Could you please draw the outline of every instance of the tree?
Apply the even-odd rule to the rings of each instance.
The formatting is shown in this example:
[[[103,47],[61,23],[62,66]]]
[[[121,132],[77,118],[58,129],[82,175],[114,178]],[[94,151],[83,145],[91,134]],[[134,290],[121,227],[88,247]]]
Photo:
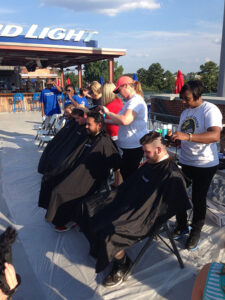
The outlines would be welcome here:
[[[164,69],[162,68],[160,63],[154,63],[149,67],[148,72],[148,80],[147,85],[151,87],[152,90],[159,91],[163,89],[164,83]]]
[[[208,62],[207,62],[203,65],[200,66],[200,70],[202,70],[198,73],[201,77],[201,81],[203,82],[205,88],[205,92],[209,93],[212,92],[216,92],[217,90],[218,79],[219,73],[219,68],[215,62],[211,61],[210,61]]]
[[[137,73],[138,79],[141,83],[142,84],[146,86],[148,82],[148,71],[146,69],[142,68],[141,68],[137,70]]]
[[[102,76],[104,81],[107,81],[108,79],[108,62],[107,60],[103,60],[103,61],[92,62],[84,65],[84,75],[85,81],[90,83],[93,81],[99,81],[100,77]],[[114,64],[114,75],[115,83],[119,77],[122,76],[123,72],[123,68],[122,66],[118,66],[118,62],[115,61]]]
[[[164,73],[164,82],[163,89],[164,91],[169,93],[173,93],[175,85],[176,80],[175,79],[174,75],[168,70]]]

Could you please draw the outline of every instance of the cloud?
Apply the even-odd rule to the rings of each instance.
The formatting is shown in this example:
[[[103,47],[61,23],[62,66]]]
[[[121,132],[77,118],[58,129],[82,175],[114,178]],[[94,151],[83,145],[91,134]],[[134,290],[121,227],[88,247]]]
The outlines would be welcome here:
[[[13,10],[0,8],[0,15],[7,14],[12,14],[16,12]]]
[[[208,57],[206,57],[205,60],[205,62],[210,62],[212,60]]]
[[[76,0],[40,0],[41,4],[60,6],[69,9],[71,9],[77,12],[93,12],[110,16],[114,16],[120,13],[131,11],[139,9],[150,10],[159,9],[160,5],[157,1],[159,0],[113,0],[115,1],[107,0],[82,0],[84,1]]]

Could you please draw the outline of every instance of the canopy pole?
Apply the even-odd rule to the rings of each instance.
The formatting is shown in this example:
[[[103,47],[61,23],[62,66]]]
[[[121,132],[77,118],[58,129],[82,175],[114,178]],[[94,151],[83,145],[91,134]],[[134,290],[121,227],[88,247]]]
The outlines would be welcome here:
[[[63,68],[61,68],[61,86],[64,90],[64,75]]]
[[[114,58],[109,58],[108,61],[108,73],[109,71],[108,77],[110,82],[114,82]]]
[[[82,88],[82,67],[80,63],[78,66],[78,85],[79,89]]]
[[[221,49],[220,59],[219,74],[218,83],[217,96],[220,97],[225,97],[225,4],[224,7],[223,24],[222,38]]]

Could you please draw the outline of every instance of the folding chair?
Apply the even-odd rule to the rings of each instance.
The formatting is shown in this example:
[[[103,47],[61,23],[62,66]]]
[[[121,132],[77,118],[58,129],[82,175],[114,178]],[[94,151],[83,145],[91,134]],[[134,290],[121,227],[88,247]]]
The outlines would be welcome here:
[[[44,144],[45,144],[51,141],[58,132],[65,124],[66,120],[63,118],[61,119],[59,119],[59,120],[53,129],[53,134],[51,135],[47,134],[42,135],[39,137],[40,141],[39,145],[38,146],[40,149],[43,148]]]
[[[181,257],[175,243],[173,239],[170,231],[166,222],[162,226],[155,235],[153,234],[150,236],[135,259],[130,266],[124,278],[124,281],[127,280],[133,271],[135,267],[142,257],[148,248],[155,236],[159,238],[170,250],[176,257],[180,266],[180,268],[184,269],[184,265]],[[171,244],[171,246],[164,240],[160,234],[164,232],[166,232]]]
[[[39,129],[37,130],[37,134],[35,138],[35,141],[37,138],[38,140],[41,135],[49,135],[53,134],[54,125],[58,117],[58,116],[58,115],[56,114],[52,115],[49,122],[47,124],[46,121],[44,121],[44,125],[45,129]]]

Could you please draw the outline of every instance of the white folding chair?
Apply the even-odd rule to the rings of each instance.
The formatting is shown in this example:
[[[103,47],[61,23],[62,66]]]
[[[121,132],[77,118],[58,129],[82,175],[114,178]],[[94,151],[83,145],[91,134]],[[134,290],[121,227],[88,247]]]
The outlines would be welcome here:
[[[41,135],[49,135],[53,134],[54,125],[58,118],[58,116],[59,115],[55,114],[53,115],[52,115],[48,123],[45,122],[47,121],[44,121],[45,125],[45,129],[41,129],[37,130],[37,134],[35,138],[35,140],[40,138]]]
[[[66,121],[65,118],[61,118],[61,120],[60,118],[53,129],[53,133],[52,135],[48,134],[46,134],[40,135],[39,140],[40,138],[40,142],[38,146],[40,148],[42,148],[44,145],[45,144],[51,141],[54,137],[60,130],[65,124]]]

